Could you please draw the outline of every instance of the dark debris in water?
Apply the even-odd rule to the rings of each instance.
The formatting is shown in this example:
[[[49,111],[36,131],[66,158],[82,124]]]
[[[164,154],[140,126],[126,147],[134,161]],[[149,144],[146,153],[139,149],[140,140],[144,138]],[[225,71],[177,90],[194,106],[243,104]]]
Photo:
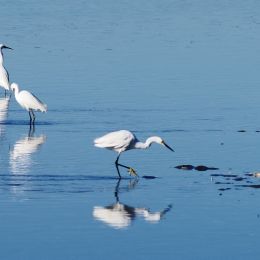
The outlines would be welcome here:
[[[232,188],[221,188],[217,190],[221,191],[232,190],[230,189]]]
[[[194,166],[192,165],[179,165],[175,167],[175,168],[183,170],[190,170],[194,169]]]
[[[241,129],[243,130],[239,130],[236,132],[246,132],[246,130],[245,130]]]
[[[237,187],[246,187],[258,189],[260,188],[260,184],[248,184],[246,185],[237,185]]]
[[[155,179],[159,177],[149,175],[145,175],[143,176],[142,177],[142,178],[147,179]]]
[[[242,181],[248,178],[239,177],[237,177],[232,180],[237,181]]]
[[[196,166],[195,169],[195,170],[200,171],[214,170],[218,170],[220,168],[213,167],[209,167],[202,165],[198,165],[200,166]]]
[[[219,168],[213,167],[208,167],[203,165],[195,166],[187,164],[188,165],[181,165],[175,166],[175,168],[183,170],[192,170],[194,169],[198,171],[216,170],[220,169]]]

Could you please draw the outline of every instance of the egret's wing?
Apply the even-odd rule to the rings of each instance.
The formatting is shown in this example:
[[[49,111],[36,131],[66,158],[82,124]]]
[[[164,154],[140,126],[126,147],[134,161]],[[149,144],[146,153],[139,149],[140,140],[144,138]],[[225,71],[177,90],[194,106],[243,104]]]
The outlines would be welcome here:
[[[20,103],[22,103],[27,107],[35,110],[39,110],[43,112],[46,112],[47,110],[47,105],[45,104],[36,97],[36,96],[29,92],[24,90],[19,93],[19,99]]]
[[[117,149],[121,148],[125,148],[129,146],[131,142],[132,141],[136,138],[135,137],[131,132],[124,130],[119,130],[121,131],[112,132],[105,135],[101,137],[94,140],[94,142],[95,146],[99,147],[108,148],[113,148]]]

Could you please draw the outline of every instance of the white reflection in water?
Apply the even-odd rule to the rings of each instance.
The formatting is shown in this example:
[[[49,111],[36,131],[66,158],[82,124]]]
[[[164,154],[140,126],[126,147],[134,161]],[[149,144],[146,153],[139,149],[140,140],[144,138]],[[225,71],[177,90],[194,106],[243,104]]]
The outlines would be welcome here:
[[[97,220],[101,221],[111,227],[117,229],[125,228],[129,226],[136,217],[143,217],[147,222],[152,223],[158,223],[166,213],[173,207],[169,205],[164,209],[162,211],[152,212],[147,208],[135,207],[124,204],[119,201],[119,196],[118,189],[119,191],[120,180],[119,180],[116,187],[115,193],[116,203],[106,206],[95,206],[93,210],[93,217]]]
[[[46,136],[44,135],[37,136],[33,136],[34,131],[35,130],[30,128],[29,135],[25,137],[23,137],[16,142],[10,152],[9,161],[10,165],[10,169],[13,174],[25,174],[29,172],[32,164],[33,162],[32,158],[32,154],[38,151],[42,144],[44,144],[46,140]]]
[[[0,98],[0,137],[3,136],[3,135],[5,131],[5,125],[3,124],[1,124],[2,123],[7,119],[9,103],[10,99],[10,96],[5,97],[1,98]]]

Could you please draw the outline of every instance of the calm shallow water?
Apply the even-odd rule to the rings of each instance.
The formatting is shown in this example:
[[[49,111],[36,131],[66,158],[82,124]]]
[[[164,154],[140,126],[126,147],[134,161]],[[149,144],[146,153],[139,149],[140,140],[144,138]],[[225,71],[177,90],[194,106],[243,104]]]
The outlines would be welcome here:
[[[258,56],[260,31],[259,3],[255,1],[221,1],[217,3],[201,1],[80,1],[68,2],[55,0],[42,3],[30,0],[15,3],[10,1],[3,4],[0,9],[1,41],[15,50],[5,52],[5,65],[9,71],[11,80],[19,83],[21,87],[32,91],[49,105],[48,114],[37,114],[37,122],[34,131],[28,127],[28,115],[16,103],[13,97],[9,100],[0,97],[0,223],[1,259],[49,259],[102,259],[106,257],[116,259],[126,258],[145,259],[209,259],[257,259],[260,222],[259,195],[259,179],[247,174],[259,171],[258,149],[260,144],[259,96],[259,61]],[[160,135],[176,150],[175,154],[157,145],[146,151],[131,151],[122,155],[121,162],[133,166],[141,177],[137,182],[132,179],[122,170],[123,179],[118,183],[114,162],[117,154],[93,147],[93,139],[105,133],[117,129],[130,129],[142,140],[151,135]],[[220,168],[213,171],[179,170],[174,167],[181,164],[202,165]],[[141,176],[153,176],[158,178],[148,179]]]

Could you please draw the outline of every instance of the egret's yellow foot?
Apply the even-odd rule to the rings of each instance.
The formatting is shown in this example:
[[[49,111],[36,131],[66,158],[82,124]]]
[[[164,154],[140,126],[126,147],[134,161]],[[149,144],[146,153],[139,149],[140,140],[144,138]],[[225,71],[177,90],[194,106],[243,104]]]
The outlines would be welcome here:
[[[130,167],[128,170],[129,174],[135,177],[138,177],[138,175],[134,169]]]

